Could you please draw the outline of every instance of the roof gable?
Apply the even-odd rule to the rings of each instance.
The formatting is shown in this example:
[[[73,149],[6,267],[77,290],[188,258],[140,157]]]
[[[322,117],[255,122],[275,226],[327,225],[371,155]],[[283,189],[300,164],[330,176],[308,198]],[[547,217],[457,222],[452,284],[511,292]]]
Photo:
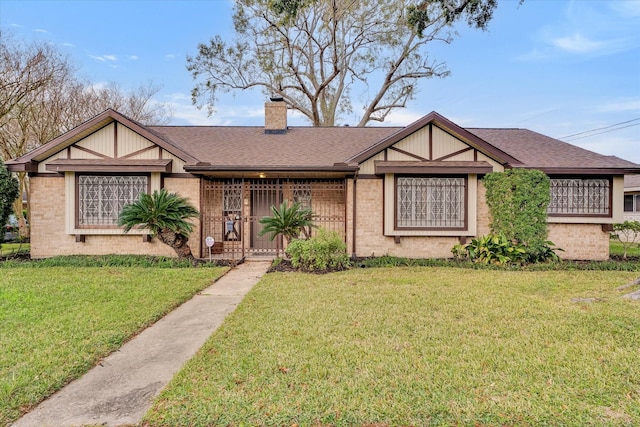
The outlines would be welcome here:
[[[393,146],[404,139],[426,127],[432,125],[438,128],[457,139],[467,146],[477,150],[501,164],[520,165],[520,161],[506,152],[490,144],[484,140],[457,125],[436,112],[431,112],[422,118],[376,143],[347,160],[346,163],[361,163],[375,156],[384,150]]]
[[[160,147],[185,162],[196,163],[197,161],[193,156],[150,130],[146,127],[134,121],[111,109],[110,108],[97,116],[24,155],[6,163],[10,171],[23,171],[34,172],[38,170],[38,163],[43,161],[72,146],[87,153],[84,157],[91,158],[109,158],[108,154],[88,149],[82,141],[93,135],[98,134],[113,123],[118,123],[142,138]]]

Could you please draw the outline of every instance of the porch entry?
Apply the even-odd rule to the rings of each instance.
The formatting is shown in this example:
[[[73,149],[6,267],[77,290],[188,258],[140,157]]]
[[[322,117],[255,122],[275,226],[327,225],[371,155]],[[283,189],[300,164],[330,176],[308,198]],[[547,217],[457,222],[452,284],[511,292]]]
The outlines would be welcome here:
[[[338,232],[344,237],[346,233],[346,200],[344,180],[295,179],[221,179],[203,178],[201,215],[202,223],[202,257],[208,257],[209,250],[205,243],[205,237],[210,236],[214,238],[215,242],[212,253],[215,258],[236,259],[248,256],[266,256],[271,257],[280,255],[284,248],[281,236],[271,240],[269,235],[259,236],[263,227],[259,219],[272,215],[271,206],[278,206],[284,201],[300,203],[303,208],[311,209],[314,215],[314,223],[320,227]]]

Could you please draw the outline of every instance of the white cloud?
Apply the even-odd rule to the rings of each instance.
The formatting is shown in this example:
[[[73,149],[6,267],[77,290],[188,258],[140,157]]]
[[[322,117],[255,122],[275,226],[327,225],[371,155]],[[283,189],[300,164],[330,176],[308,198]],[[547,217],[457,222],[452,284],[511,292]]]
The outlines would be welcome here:
[[[89,55],[91,58],[99,62],[115,62],[119,59],[114,55]]]
[[[517,55],[515,59],[519,61],[529,62],[533,62],[542,61],[548,59],[553,56],[548,52],[544,52],[537,48],[535,48],[530,51],[524,54],[518,56]]]
[[[567,54],[588,57],[611,55],[629,51],[640,47],[640,39],[637,29],[640,24],[640,1],[571,1],[561,14],[556,15],[555,20],[550,20],[536,31],[533,36],[533,45],[528,52],[517,57],[516,60],[533,62],[552,60]]]
[[[624,100],[612,102],[599,106],[598,112],[622,112],[626,111],[635,112],[640,112],[640,99],[633,99],[629,100]]]
[[[569,36],[557,38],[551,41],[552,45],[562,50],[574,53],[588,53],[597,51],[606,46],[606,43],[591,40],[579,33],[575,33]]]
[[[250,104],[240,104],[237,98],[230,97],[225,95],[217,105],[213,114],[208,117],[206,108],[199,109],[191,103],[191,97],[183,93],[172,93],[164,96],[173,113],[173,118],[172,123],[179,125],[212,126],[262,126],[264,123],[264,109],[262,105]],[[289,124],[293,126],[300,125],[308,125],[308,122],[299,114],[289,110]]]
[[[140,58],[136,55],[131,55],[130,54],[129,59],[135,61],[139,59]]]
[[[39,33],[48,34],[49,32],[47,30],[43,29],[35,29],[32,31]]]
[[[172,60],[176,58],[176,55],[174,54],[166,54],[165,56],[165,60]]]
[[[386,118],[384,122],[380,123],[376,122],[371,122],[368,126],[405,126],[410,124],[418,120],[430,112],[428,111],[413,111],[409,109],[405,108],[403,109],[396,109],[390,112]]]
[[[627,0],[625,1],[612,1],[608,3],[613,10],[622,16],[631,17],[640,17],[640,2]]]
[[[585,149],[606,155],[613,155],[632,162],[640,164],[640,153],[637,148],[637,141],[635,141],[631,135],[616,136],[616,135],[607,134],[594,137],[596,140],[588,141],[581,141],[569,142],[572,144],[577,145]]]

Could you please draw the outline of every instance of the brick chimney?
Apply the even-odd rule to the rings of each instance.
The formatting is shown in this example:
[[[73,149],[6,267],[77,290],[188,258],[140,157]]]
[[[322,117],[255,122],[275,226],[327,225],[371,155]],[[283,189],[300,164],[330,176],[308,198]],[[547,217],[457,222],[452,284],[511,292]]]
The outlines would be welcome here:
[[[282,134],[286,133],[287,127],[287,107],[282,97],[272,97],[269,102],[265,102],[265,134]]]

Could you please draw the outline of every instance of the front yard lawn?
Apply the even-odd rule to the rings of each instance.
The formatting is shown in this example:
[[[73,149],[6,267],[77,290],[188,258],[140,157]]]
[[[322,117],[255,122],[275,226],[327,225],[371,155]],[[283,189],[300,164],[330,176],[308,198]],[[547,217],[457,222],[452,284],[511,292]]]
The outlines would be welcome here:
[[[366,268],[325,275],[277,273],[267,274],[163,392],[145,418],[145,426],[238,426],[242,425],[299,426],[433,426],[625,426],[640,425],[640,303],[624,300],[615,288],[636,278],[638,272],[564,271],[526,272],[419,267],[415,268]]]
[[[30,243],[18,243],[13,242],[9,243],[0,243],[0,257],[2,256],[13,255],[19,253],[29,253],[30,247]]]
[[[15,420],[23,413],[70,381],[82,375],[102,358],[118,348],[128,339],[209,285],[227,269],[220,268],[185,269],[126,267],[0,267],[0,425],[4,426]]]
[[[623,243],[618,240],[613,240],[613,238],[610,242],[610,255],[615,257],[621,258],[624,253],[624,247]],[[630,257],[636,257],[636,258],[640,257],[640,244],[631,244],[627,249],[627,256]]]

